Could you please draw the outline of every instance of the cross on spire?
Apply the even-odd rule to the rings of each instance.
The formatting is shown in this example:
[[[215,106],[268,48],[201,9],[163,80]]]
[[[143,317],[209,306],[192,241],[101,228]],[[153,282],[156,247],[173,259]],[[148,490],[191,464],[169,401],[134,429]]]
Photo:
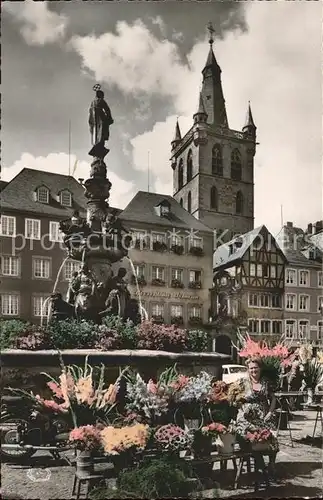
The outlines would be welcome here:
[[[214,28],[213,27],[212,22],[209,22],[207,26],[207,30],[209,31],[209,37],[210,35],[209,42],[211,46],[212,46],[212,45],[214,41],[213,35],[215,32]]]

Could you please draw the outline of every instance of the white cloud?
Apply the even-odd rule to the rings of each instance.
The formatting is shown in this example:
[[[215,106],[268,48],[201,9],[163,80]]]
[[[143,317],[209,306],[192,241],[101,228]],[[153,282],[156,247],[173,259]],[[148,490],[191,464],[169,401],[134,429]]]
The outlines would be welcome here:
[[[35,157],[29,153],[23,153],[20,159],[9,167],[3,167],[2,172],[2,179],[8,181],[18,174],[23,168],[27,168],[61,174],[68,175],[69,167],[69,158],[67,153],[51,153],[45,157]],[[123,208],[127,205],[134,195],[136,191],[135,187],[133,183],[122,179],[114,173],[108,171],[107,175],[112,184],[109,201],[110,205],[115,206],[119,208]],[[88,179],[90,172],[90,164],[85,161],[78,161],[74,175],[75,178],[79,178]],[[70,161],[71,173],[75,164],[76,159],[75,155],[71,155]]]
[[[48,6],[48,2],[35,2],[31,0],[26,0],[23,2],[4,2],[2,5],[2,9],[12,15],[15,20],[21,24],[21,33],[27,44],[32,45],[43,45],[56,42],[61,40],[64,38],[68,21],[66,16],[49,10]]]
[[[246,33],[233,32],[220,41],[215,41],[214,48],[217,59],[222,69],[222,80],[230,127],[240,131],[244,123],[248,100],[250,99],[258,134],[259,144],[255,159],[255,225],[265,224],[275,233],[279,231],[281,219],[281,203],[283,207],[284,222],[291,220],[297,225],[305,227],[309,221],[320,219],[322,211],[322,183],[321,160],[322,153],[321,130],[321,68],[319,64],[321,41],[320,6],[315,2],[277,2],[274,7],[270,3],[254,2],[247,5],[246,16],[249,29]],[[153,129],[132,139],[134,164],[135,168],[141,170],[146,168],[147,149],[151,151],[151,168],[155,176],[155,190],[166,187],[171,194],[172,171],[169,164],[170,144],[174,132],[175,116],[170,116],[162,123],[156,123]],[[182,70],[186,79],[177,79],[173,90],[174,106],[178,113],[185,115],[179,119],[183,136],[192,124],[192,115],[196,108],[202,69],[206,58],[208,47],[206,43],[197,43],[189,55],[190,69],[181,70],[174,64],[174,71],[177,76]],[[166,71],[173,62],[164,60],[163,67]]]
[[[84,68],[93,73],[96,80],[118,88],[125,93],[141,97],[143,93],[174,98],[176,108],[185,113],[187,108],[187,103],[183,98],[183,93],[187,94],[186,88],[188,83],[193,90],[191,72],[187,65],[183,64],[176,44],[166,39],[160,40],[151,33],[147,27],[140,19],[130,25],[123,21],[116,24],[116,34],[108,33],[98,36],[91,35],[82,37],[76,36],[72,38],[69,45],[74,48],[81,57]],[[159,17],[157,19],[159,26],[163,26]]]

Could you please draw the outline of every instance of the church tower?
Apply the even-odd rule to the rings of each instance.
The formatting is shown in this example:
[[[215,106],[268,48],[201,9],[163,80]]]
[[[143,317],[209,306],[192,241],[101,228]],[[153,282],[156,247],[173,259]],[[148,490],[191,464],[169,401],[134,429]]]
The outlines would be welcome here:
[[[216,230],[218,235],[224,232],[223,242],[231,239],[235,233],[243,234],[253,229],[254,221],[254,157],[256,149],[256,128],[249,103],[246,121],[241,131],[236,131],[229,128],[221,80],[221,70],[216,60],[213,50],[213,29],[211,25],[210,30],[209,51],[205,66],[202,71],[202,86],[198,101],[197,110],[193,116],[193,123],[191,128],[183,137],[177,121],[174,138],[171,144],[172,151],[171,164],[173,171],[173,196],[184,208],[206,225]]]

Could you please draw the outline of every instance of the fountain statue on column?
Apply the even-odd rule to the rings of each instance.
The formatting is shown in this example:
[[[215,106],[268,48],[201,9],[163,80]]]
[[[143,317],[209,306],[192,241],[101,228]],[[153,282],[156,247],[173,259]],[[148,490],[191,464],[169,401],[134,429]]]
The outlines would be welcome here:
[[[110,109],[104,98],[104,94],[100,85],[94,85],[95,96],[89,109],[89,124],[92,147],[89,153],[93,158],[91,165],[90,178],[84,182],[85,194],[87,200],[87,216],[86,220],[80,217],[79,212],[75,211],[70,220],[61,221],[60,228],[64,235],[63,240],[70,258],[82,262],[80,271],[74,274],[69,284],[66,301],[61,298],[61,294],[52,294],[52,317],[58,319],[68,316],[83,319],[91,320],[100,323],[105,315],[117,314],[125,319],[129,318],[136,322],[139,316],[138,311],[138,303],[131,298],[124,279],[126,271],[121,267],[116,277],[112,270],[112,265],[127,256],[131,238],[114,211],[110,209],[108,200],[110,195],[111,183],[107,177],[107,169],[104,159],[109,151],[105,146],[105,142],[109,139],[110,130],[113,120]]]

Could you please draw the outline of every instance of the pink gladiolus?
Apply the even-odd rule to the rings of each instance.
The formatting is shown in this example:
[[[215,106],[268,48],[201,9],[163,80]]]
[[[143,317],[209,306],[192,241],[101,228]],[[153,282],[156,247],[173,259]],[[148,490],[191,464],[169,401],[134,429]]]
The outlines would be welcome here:
[[[54,382],[52,381],[47,382],[47,384],[49,388],[57,398],[62,399],[63,399],[63,393],[60,387]]]
[[[156,394],[158,389],[156,384],[152,381],[152,380],[151,378],[148,382],[147,386],[148,392],[153,393],[151,394]]]

